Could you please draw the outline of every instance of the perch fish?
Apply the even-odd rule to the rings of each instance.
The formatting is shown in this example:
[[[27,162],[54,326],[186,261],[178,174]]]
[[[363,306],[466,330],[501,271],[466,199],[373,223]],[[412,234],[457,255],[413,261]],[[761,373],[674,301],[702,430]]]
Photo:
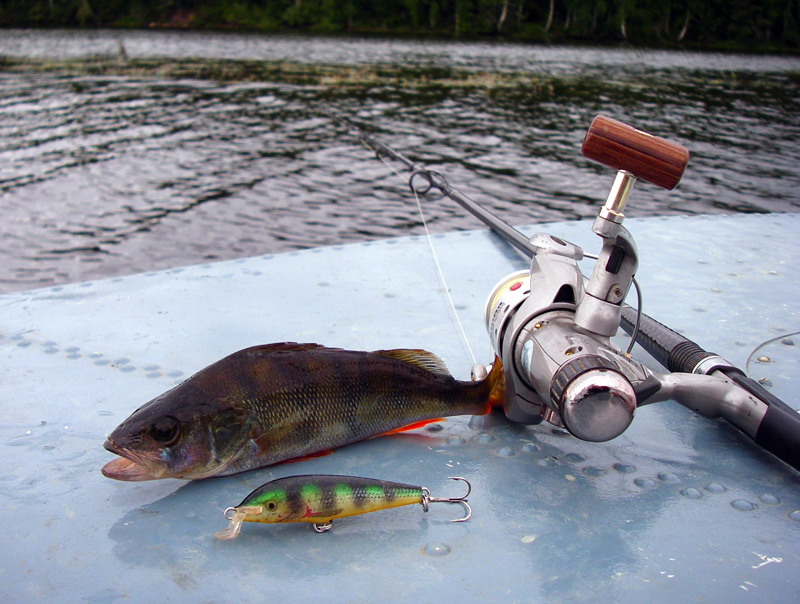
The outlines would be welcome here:
[[[439,358],[427,351],[402,349],[365,352],[329,348],[314,344],[279,343],[243,349],[205,368],[179,385],[137,409],[111,433],[103,446],[120,457],[102,467],[104,476],[122,481],[140,481],[166,478],[197,479],[234,474],[289,460],[312,456],[376,436],[415,427],[447,416],[484,414],[504,400],[505,384],[501,363],[496,359],[488,376],[480,381],[455,381]]]

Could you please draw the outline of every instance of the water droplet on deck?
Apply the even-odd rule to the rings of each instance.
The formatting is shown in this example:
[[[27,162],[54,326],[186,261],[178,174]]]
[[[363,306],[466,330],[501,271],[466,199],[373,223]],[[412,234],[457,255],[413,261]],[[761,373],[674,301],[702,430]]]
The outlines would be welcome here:
[[[800,522],[800,510],[796,510],[789,513],[788,516],[790,519],[795,521]]]
[[[607,472],[604,469],[592,466],[587,466],[582,469],[583,473],[588,476],[597,477],[604,475]]]
[[[488,433],[483,432],[477,435],[474,439],[477,442],[481,444],[488,444],[495,441],[495,437]]]
[[[533,443],[525,443],[525,444],[521,446],[520,450],[523,452],[527,453],[536,452],[540,450],[539,446]]]
[[[705,490],[711,493],[717,494],[726,492],[727,488],[718,483],[712,482],[705,486]]]
[[[776,505],[780,504],[780,499],[772,494],[764,493],[759,498],[762,503],[769,505]]]
[[[698,489],[691,487],[680,490],[680,494],[683,496],[690,499],[698,499],[702,498],[702,493]]]
[[[421,553],[431,556],[439,557],[447,555],[451,552],[450,546],[444,543],[440,542],[433,542],[427,544],[421,548]]]
[[[746,500],[738,499],[731,502],[731,506],[738,510],[743,511],[750,511],[755,509],[756,507],[754,504]]]
[[[586,457],[578,453],[567,453],[564,457],[568,462],[575,463],[579,463],[585,461]]]
[[[516,454],[513,448],[508,446],[499,448],[494,453],[499,457],[506,458],[515,456]]]
[[[663,482],[673,484],[681,482],[676,474],[668,472],[662,472],[657,475],[658,480]]]
[[[448,445],[453,446],[461,446],[465,444],[466,444],[466,440],[464,438],[457,436],[452,436],[454,437],[449,437],[446,442]]]
[[[548,456],[542,459],[537,462],[539,466],[544,467],[554,467],[560,465],[557,459]]]
[[[616,463],[613,465],[613,469],[621,473],[632,473],[636,471],[636,469],[633,465],[621,463]]]
[[[638,478],[633,481],[635,485],[641,488],[650,488],[654,487],[656,483],[652,479],[646,478]]]

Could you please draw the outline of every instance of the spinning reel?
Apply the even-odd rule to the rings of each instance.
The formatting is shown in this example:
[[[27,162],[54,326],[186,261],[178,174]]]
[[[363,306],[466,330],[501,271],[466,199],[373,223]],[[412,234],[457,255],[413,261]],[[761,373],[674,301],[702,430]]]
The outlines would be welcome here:
[[[630,232],[622,225],[625,206],[637,177],[670,190],[679,183],[688,161],[688,151],[680,145],[643,133],[619,122],[600,116],[593,121],[582,146],[583,155],[618,170],[613,186],[591,229],[602,238],[602,248],[590,278],[586,281],[576,263],[586,256],[580,247],[544,233],[538,233],[529,240],[533,248],[530,270],[511,274],[497,284],[487,300],[486,325],[495,350],[506,371],[507,388],[506,415],[512,421],[535,425],[543,420],[566,429],[576,437],[589,441],[606,441],[617,437],[629,426],[643,394],[636,391],[652,373],[609,341],[619,328],[622,307],[638,265],[637,248]]]
[[[356,135],[380,157],[390,157],[404,164],[411,174],[409,185],[418,195],[436,189],[462,206],[513,246],[531,258],[530,270],[509,274],[494,287],[487,301],[485,323],[494,349],[503,364],[506,381],[505,415],[512,421],[528,424],[547,422],[564,428],[580,439],[597,442],[608,441],[622,434],[631,423],[638,406],[670,399],[705,417],[723,417],[765,449],[800,471],[800,415],[729,362],[624,303],[639,263],[633,235],[622,225],[626,203],[637,178],[672,191],[677,186],[685,170],[690,153],[683,146],[646,133],[607,117],[595,117],[582,144],[582,155],[618,171],[612,188],[591,229],[603,242],[590,278],[585,279],[576,263],[588,256],[580,247],[542,232],[529,238],[450,185],[441,174],[418,165],[371,136],[357,130]],[[633,335],[633,339],[667,369],[666,373],[655,373],[610,342],[620,326]],[[473,379],[482,379],[488,372],[480,363],[473,368]],[[422,189],[414,186],[414,178],[423,183]]]

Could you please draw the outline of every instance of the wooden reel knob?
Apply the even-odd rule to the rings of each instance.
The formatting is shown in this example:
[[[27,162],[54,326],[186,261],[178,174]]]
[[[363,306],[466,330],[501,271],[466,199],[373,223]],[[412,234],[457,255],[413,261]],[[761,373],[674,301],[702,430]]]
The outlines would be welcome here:
[[[641,179],[671,191],[677,186],[685,170],[689,157],[689,152],[684,146],[638,130],[624,123],[605,116],[597,116],[592,122],[585,137],[582,147],[582,154],[586,157],[617,170],[624,170]]]

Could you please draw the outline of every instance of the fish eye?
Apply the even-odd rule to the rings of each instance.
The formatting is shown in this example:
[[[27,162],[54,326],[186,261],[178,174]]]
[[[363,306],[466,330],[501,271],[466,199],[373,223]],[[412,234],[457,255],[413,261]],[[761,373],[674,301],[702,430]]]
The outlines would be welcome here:
[[[177,440],[180,432],[180,426],[178,421],[174,418],[170,416],[165,416],[154,423],[150,428],[150,436],[158,443],[162,445],[167,446],[174,444]]]

